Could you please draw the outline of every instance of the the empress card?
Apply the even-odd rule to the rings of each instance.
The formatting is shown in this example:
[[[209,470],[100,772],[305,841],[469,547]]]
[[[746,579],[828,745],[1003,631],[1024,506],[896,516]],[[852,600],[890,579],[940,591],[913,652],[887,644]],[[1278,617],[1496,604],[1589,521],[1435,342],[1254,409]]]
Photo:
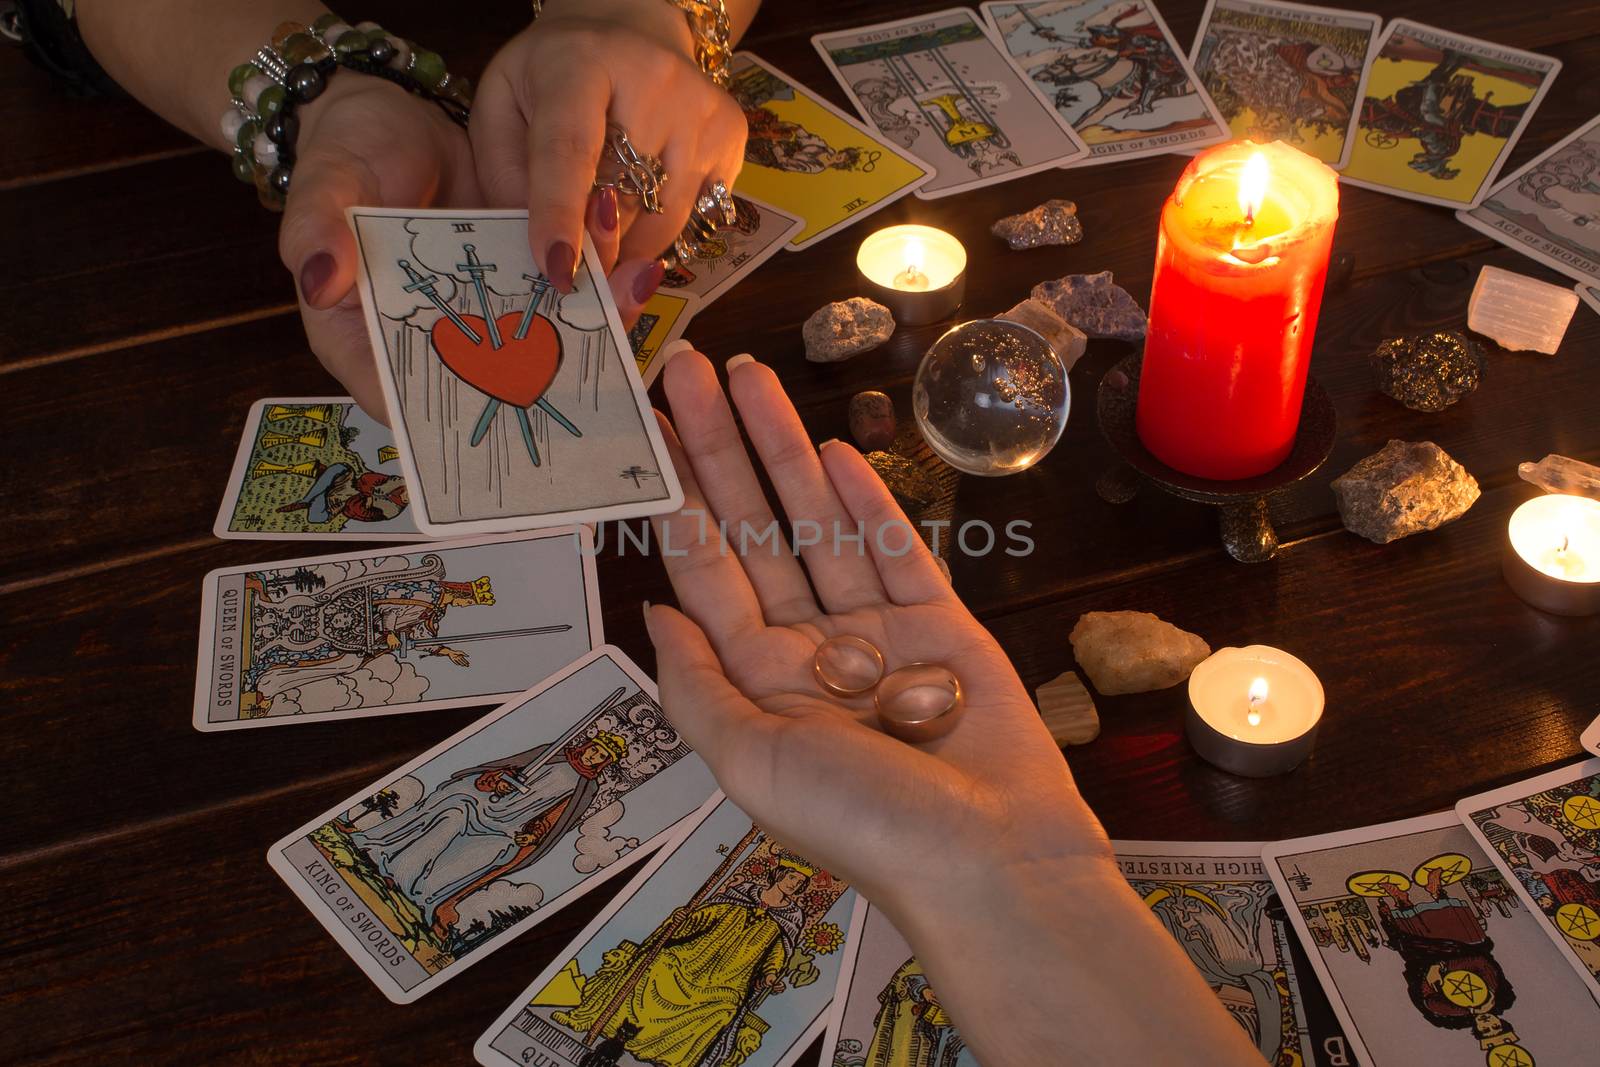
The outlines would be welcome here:
[[[1190,57],[1191,65],[1235,137],[1266,143],[1279,139],[1335,168],[1344,166],[1350,152],[1366,70],[1376,52],[1383,19],[1377,14],[1267,0],[1209,0]]]
[[[1478,205],[1560,68],[1559,60],[1397,18],[1389,24],[1368,73],[1353,148],[1340,179],[1408,198],[1459,208]]]
[[[1013,67],[982,21],[970,9],[957,8],[861,28],[815,35],[813,42],[865,120],[886,137],[936,168],[936,177],[916,191],[923,198],[945,196],[1056,166],[1087,154],[1082,141]]]
[[[572,293],[561,294],[535,268],[528,244],[525,211],[408,211],[355,207],[348,212],[361,252],[360,280],[368,325],[418,529],[432,536],[451,537],[652,515],[679,508],[683,497],[598,259],[586,238]]]
[[[413,1001],[625,868],[667,839],[674,825],[697,811],[716,788],[708,770],[677,734],[657,703],[654,684],[619,650],[606,645],[347,799],[274,844],[267,857],[273,869],[385,995],[399,1004]]]
[[[1591,1063],[1600,1044],[1600,1008],[1539,929],[1540,922],[1455,816],[1449,812],[1337,833],[1275,843],[1264,850],[1268,868],[1290,908],[1290,917],[1361,1062],[1370,1064],[1445,1063],[1507,1067]]]
[[[204,582],[194,715],[196,729],[213,731],[497,703],[523,691],[603,642],[591,533],[585,528],[565,528],[536,533],[296,559],[214,570]]]
[[[738,807],[718,794],[618,895],[486,1031],[473,1050],[485,1067],[686,1066],[788,1067],[822,1031],[835,987],[854,895],[844,882],[766,835]]]
[[[408,490],[400,469],[398,450],[388,429],[361,410],[350,397],[268,398],[252,404],[214,527],[215,536],[227,539],[292,540],[296,539],[423,540],[410,515]]]
[[[1226,140],[1230,135],[1227,123],[1206,94],[1154,4],[1146,0],[1029,0],[1006,3],[983,3],[981,7],[1015,65],[1088,145],[1089,155],[1081,165],[1200,147]]]

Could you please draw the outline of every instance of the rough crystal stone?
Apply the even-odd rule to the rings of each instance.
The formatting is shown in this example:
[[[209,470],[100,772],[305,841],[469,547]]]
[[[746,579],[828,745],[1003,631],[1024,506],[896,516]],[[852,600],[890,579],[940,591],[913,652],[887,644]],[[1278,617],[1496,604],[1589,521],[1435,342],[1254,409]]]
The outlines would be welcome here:
[[[1550,492],[1577,495],[1600,500],[1600,467],[1557,454],[1549,454],[1537,463],[1519,463],[1518,472],[1521,478]]]
[[[1568,287],[1555,285],[1492,266],[1483,266],[1469,301],[1468,327],[1511,351],[1533,351],[1552,355],[1556,353],[1578,304],[1577,292]]]
[[[1100,734],[1100,721],[1091,696],[1075,672],[1069,671],[1040,686],[1036,692],[1036,702],[1042,718],[1058,746],[1087,744]]]
[[[1383,449],[1361,460],[1332,483],[1343,525],[1350,531],[1380,544],[1439,527],[1463,515],[1481,495],[1476,479],[1434,443],[1390,440]]]
[[[1145,336],[1146,316],[1135,300],[1122,288],[1114,284],[1112,273],[1108,271],[1090,275],[1078,274],[1039,283],[1029,295],[1051,307],[1059,316],[1092,338],[1112,338],[1132,342],[1141,341]]]
[[[1030,297],[997,316],[997,318],[1014,322],[1030,328],[1045,338],[1061,360],[1066,370],[1070,371],[1086,349],[1087,337],[1083,332],[1066,321],[1048,304]]]
[[[896,417],[892,399],[883,392],[873,390],[857,393],[850,399],[848,410],[848,424],[853,438],[862,449],[868,451],[886,451],[894,444],[896,429]]]
[[[1100,694],[1107,695],[1142,692],[1166,688],[1183,681],[1211,651],[1206,642],[1197,635],[1178,628],[1147,612],[1120,611],[1112,612],[1088,612],[1081,616],[1069,636],[1077,662]]]
[[[1480,347],[1461,331],[1439,331],[1432,333],[1382,341],[1370,359],[1378,390],[1413,410],[1427,412],[1440,412],[1472,392],[1479,386],[1483,361]]]
[[[865,458],[907,513],[915,514],[935,502],[939,496],[939,487],[932,475],[910,460],[897,454],[885,451],[873,451],[866,453]]]
[[[991,233],[1007,242],[1011,249],[1020,250],[1051,245],[1069,245],[1078,243],[1083,237],[1083,227],[1074,202],[1066,199],[1051,199],[1026,212],[1001,218],[992,225]]]
[[[895,322],[888,308],[867,298],[855,297],[847,300],[824,305],[807,319],[802,329],[807,359],[816,362],[834,362],[847,359],[883,344],[894,332]]]

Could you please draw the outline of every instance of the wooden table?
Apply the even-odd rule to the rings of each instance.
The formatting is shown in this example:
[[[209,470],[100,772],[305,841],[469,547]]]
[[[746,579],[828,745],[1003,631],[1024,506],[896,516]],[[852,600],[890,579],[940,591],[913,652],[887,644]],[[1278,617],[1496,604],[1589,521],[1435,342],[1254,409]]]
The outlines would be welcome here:
[[[189,725],[201,578],[211,568],[299,555],[324,546],[216,541],[209,532],[249,404],[262,396],[339,393],[305,348],[290,279],[275,256],[276,221],[229,177],[226,164],[128,102],[71,100],[9,50],[0,61],[0,234],[0,457],[0,705],[5,710],[0,829],[0,1060],[70,1062],[467,1062],[472,1040],[613,894],[599,890],[413,1006],[390,1005],[268,870],[263,854],[279,835],[477,717],[473,709],[203,736]],[[1030,520],[1034,555],[955,561],[955,587],[999,638],[1030,687],[1073,666],[1066,633],[1085,609],[1149,609],[1218,645],[1268,643],[1298,652],[1325,681],[1328,709],[1315,758],[1292,775],[1261,781],[1232,778],[1197,760],[1180,733],[1183,689],[1101,700],[1104,735],[1066,758],[1112,836],[1200,840],[1270,838],[1324,832],[1443,809],[1459,797],[1573,760],[1579,731],[1600,709],[1600,622],[1541,615],[1512,596],[1498,569],[1508,514],[1534,491],[1516,478],[1516,462],[1556,452],[1600,462],[1600,316],[1581,308],[1557,357],[1493,353],[1479,392],[1441,415],[1413,414],[1374,391],[1365,357],[1383,337],[1462,324],[1476,270],[1489,263],[1560,282],[1561,278],[1458,223],[1448,210],[1345,187],[1336,249],[1355,254],[1355,284],[1325,301],[1313,369],[1337,403],[1340,436],[1326,468],[1277,503],[1283,554],[1258,566],[1225,557],[1209,510],[1148,491],[1120,508],[1099,501],[1092,484],[1111,458],[1091,416],[1094,385],[1126,346],[1097,341],[1071,376],[1078,402],[1060,447],[1037,469],[1008,479],[962,481],[956,519]],[[1048,172],[937,202],[903,199],[869,224],[928,221],[957,233],[972,254],[965,315],[996,314],[1045,277],[1108,269],[1142,301],[1148,293],[1157,213],[1186,159],[1172,155],[1082,170]],[[852,258],[864,225],[798,254],[781,254],[694,321],[691,336],[718,361],[747,350],[779,369],[816,440],[845,435],[845,402],[858,389],[885,388],[907,414],[910,377],[939,326],[901,329],[884,349],[837,366],[804,362],[798,326],[822,302],[854,295]],[[1566,65],[1510,161],[1517,166],[1600,110],[1600,9],[1587,0],[1540,4],[1387,0],[1367,6],[1558,57]],[[1484,495],[1464,518],[1438,531],[1379,548],[1341,529],[1328,481],[1392,438],[1435,440],[1478,478]],[[807,37],[937,5],[769,4],[746,45],[843,105]],[[471,73],[524,18],[527,4],[500,0],[450,22],[411,0],[357,10],[429,43]],[[634,556],[601,561],[606,636],[650,666],[637,604],[671,597],[659,563]],[[1088,234],[1080,246],[1013,253],[987,234],[991,220],[1057,195],[1078,201]],[[1169,0],[1162,9],[1181,43],[1192,40],[1202,3]]]

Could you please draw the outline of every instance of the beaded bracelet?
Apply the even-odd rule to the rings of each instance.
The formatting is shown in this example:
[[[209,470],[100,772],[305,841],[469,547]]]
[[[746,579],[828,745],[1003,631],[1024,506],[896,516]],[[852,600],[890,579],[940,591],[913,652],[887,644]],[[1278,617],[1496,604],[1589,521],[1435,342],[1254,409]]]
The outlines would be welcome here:
[[[343,68],[383,78],[436,103],[463,129],[467,124],[471,102],[471,84],[449,73],[440,55],[393,36],[371,21],[350,26],[329,12],[309,26],[294,22],[281,23],[273,35],[270,46],[258,49],[254,60],[235,67],[227,77],[231,106],[221,119],[222,134],[233,144],[233,172],[238,179],[255,186],[264,206],[281,211],[288,190],[295,158],[294,149],[299,123],[294,109],[319,97],[334,69]]]

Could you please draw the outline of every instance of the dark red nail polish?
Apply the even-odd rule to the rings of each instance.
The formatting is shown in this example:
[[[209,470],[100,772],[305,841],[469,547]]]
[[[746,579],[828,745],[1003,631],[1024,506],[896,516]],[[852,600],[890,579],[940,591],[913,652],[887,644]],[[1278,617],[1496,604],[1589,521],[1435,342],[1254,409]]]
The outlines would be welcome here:
[[[657,260],[652,262],[637,276],[633,286],[633,294],[635,302],[642,305],[653,295],[659,286],[665,274],[665,266],[661,261]]]
[[[336,270],[336,263],[331,254],[326,252],[316,252],[302,266],[299,277],[301,296],[305,301],[314,305]]]
[[[607,184],[599,191],[598,216],[600,225],[607,233],[616,231],[619,223],[619,209],[616,186]]]
[[[548,251],[546,271],[547,275],[558,290],[563,293],[571,293],[575,285],[577,269],[576,254],[572,245],[564,241],[557,241],[552,243]]]

